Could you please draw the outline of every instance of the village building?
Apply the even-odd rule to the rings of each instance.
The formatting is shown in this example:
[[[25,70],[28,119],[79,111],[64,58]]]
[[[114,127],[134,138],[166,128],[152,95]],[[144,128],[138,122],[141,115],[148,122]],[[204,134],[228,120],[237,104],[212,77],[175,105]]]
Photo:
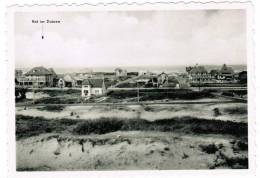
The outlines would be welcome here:
[[[115,75],[118,77],[123,77],[127,76],[127,70],[119,68],[116,68],[115,71]]]
[[[28,80],[30,79],[25,76],[20,76],[15,78],[16,85],[26,87],[31,87],[33,84],[34,83],[30,80]]]
[[[35,67],[30,70],[24,75],[16,78],[20,86],[37,87],[53,87],[53,81],[56,75],[54,71],[50,71],[47,69],[41,66],[39,67]]]
[[[81,87],[82,85],[83,77],[75,76],[74,76],[71,74],[67,74],[64,76],[60,77],[57,83],[57,85],[59,88],[68,87]]]
[[[147,70],[141,70],[138,72],[138,76],[147,75],[152,75],[154,74]]]
[[[57,83],[57,87],[62,88],[66,87],[65,86],[65,82],[63,78],[59,78]]]
[[[93,78],[91,79],[84,79],[82,83],[82,87],[81,94],[82,97],[101,96],[105,94],[106,92],[106,87],[104,79],[99,78],[93,79]]]
[[[215,69],[212,69],[210,72],[211,78],[214,79],[212,80],[217,79],[218,73],[219,75],[219,70]]]
[[[208,72],[204,66],[201,66],[197,65],[193,67],[186,67],[186,70],[188,74],[189,78],[189,80],[193,83],[199,83],[210,82],[212,79],[210,72],[209,74]]]
[[[162,72],[162,73],[158,75],[157,79],[158,83],[158,86],[162,86],[163,84],[168,83],[168,75],[166,73]]]
[[[170,75],[172,76],[167,76],[167,80],[164,80],[166,81],[158,86],[161,88],[178,88],[176,89],[180,88],[180,84],[176,76],[174,76]]]
[[[15,78],[20,77],[23,75],[23,71],[21,70],[16,69],[15,72]]]
[[[226,81],[230,81],[234,79],[234,75],[235,73],[232,67],[228,67],[225,63],[220,70],[217,77],[218,80]]]
[[[179,82],[176,75],[170,74],[172,75],[169,75],[163,72],[164,73],[159,74],[158,77],[158,87],[161,88],[179,88],[180,86],[179,87]]]
[[[76,82],[73,77],[74,76],[72,76],[68,74],[66,75],[65,75],[63,79],[65,84],[65,87],[75,87],[76,83]]]

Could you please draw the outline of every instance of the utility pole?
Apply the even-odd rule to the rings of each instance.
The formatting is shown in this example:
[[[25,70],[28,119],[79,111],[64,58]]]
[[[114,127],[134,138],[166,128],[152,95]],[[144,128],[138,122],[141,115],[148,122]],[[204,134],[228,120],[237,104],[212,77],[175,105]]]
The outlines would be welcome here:
[[[139,93],[139,86],[137,81],[137,94],[138,104],[139,102],[139,96],[140,98]]]
[[[42,34],[41,38],[44,39],[44,33],[43,22],[42,24]]]

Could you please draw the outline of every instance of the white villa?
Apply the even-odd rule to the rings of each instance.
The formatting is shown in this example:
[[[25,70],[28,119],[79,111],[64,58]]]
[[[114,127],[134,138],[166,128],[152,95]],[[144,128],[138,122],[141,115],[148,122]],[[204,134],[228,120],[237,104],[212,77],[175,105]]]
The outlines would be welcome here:
[[[83,80],[82,84],[82,88],[81,93],[82,97],[90,97],[94,95],[95,96],[99,96],[105,94],[106,90],[106,88],[105,84],[104,79],[100,79],[100,78],[98,79],[87,79]]]

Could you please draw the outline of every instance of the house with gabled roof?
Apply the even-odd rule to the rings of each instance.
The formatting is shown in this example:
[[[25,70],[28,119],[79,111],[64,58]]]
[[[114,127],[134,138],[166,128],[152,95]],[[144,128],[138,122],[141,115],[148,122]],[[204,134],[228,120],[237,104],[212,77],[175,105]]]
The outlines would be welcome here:
[[[208,72],[204,66],[200,66],[197,64],[193,67],[187,67],[186,70],[188,74],[190,81],[194,83],[201,82],[207,82],[211,80],[211,76]]]
[[[220,80],[226,80],[228,81],[233,79],[234,77],[235,72],[234,71],[232,67],[228,67],[225,63],[220,70],[218,74],[218,75],[217,79]]]
[[[66,74],[64,75],[59,77],[57,84],[57,86],[61,88],[66,87],[81,87],[82,85],[83,77],[78,76],[71,74]]]
[[[35,67],[30,70],[26,73],[24,78],[30,86],[31,85],[37,87],[52,87],[53,85],[53,80],[56,75],[53,69],[51,71],[41,66],[37,67]]]
[[[105,94],[106,92],[106,87],[104,79],[98,78],[94,79],[96,78],[90,78],[88,79],[84,79],[82,82],[82,91],[81,89],[82,97],[83,97],[100,96]]]

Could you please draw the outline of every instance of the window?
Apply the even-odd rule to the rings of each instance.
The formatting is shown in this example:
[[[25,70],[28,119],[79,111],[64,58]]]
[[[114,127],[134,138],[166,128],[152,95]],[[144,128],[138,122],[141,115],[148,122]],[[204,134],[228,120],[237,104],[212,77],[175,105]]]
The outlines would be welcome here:
[[[87,96],[88,94],[88,90],[84,90],[84,95]]]
[[[99,94],[99,90],[95,90],[94,92],[95,94]]]

